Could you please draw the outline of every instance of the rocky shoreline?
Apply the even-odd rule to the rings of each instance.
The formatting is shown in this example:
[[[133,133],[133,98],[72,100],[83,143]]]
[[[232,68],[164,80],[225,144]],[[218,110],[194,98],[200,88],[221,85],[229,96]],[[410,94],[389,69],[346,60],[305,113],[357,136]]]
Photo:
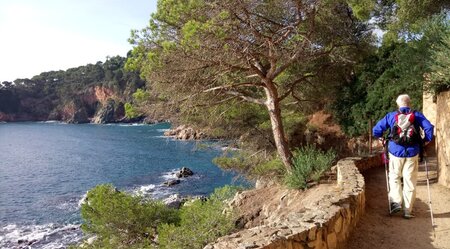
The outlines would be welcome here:
[[[181,125],[173,129],[167,130],[169,131],[164,132],[164,136],[172,137],[179,140],[198,140],[207,139],[209,138],[204,132],[200,131],[188,126],[185,125]]]

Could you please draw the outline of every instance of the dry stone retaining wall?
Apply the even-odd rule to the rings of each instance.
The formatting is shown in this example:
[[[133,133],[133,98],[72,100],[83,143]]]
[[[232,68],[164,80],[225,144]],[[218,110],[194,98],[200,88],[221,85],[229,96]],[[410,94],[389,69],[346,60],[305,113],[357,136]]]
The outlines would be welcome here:
[[[423,113],[435,127],[435,140],[430,145],[426,147],[428,156],[435,156],[437,153],[438,167],[439,183],[450,188],[450,131],[447,127],[450,122],[450,116],[448,115],[450,112],[450,91],[446,91],[438,94],[439,95],[434,96],[430,93],[424,92],[423,99]]]
[[[439,183],[447,187],[450,187],[450,129],[447,128],[450,123],[450,91],[440,93],[437,97],[437,102],[436,133],[436,142],[437,152],[439,171]]]
[[[337,164],[337,183],[333,191],[324,195],[315,202],[308,205],[306,209],[293,212],[281,219],[275,224],[259,226],[240,231],[234,234],[220,238],[214,243],[207,245],[204,249],[250,249],[254,248],[275,249],[334,249],[345,248],[346,241],[353,229],[364,212],[365,202],[365,196],[364,192],[365,184],[364,179],[360,172],[367,169],[381,165],[381,161],[379,156],[373,156],[365,158],[354,157],[341,160]]]

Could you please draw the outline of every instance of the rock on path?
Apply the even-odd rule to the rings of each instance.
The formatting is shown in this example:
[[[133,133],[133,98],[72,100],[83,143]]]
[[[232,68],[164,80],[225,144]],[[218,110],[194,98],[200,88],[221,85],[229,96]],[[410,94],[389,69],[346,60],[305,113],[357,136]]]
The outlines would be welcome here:
[[[357,226],[349,240],[346,249],[450,249],[450,189],[444,187],[436,183],[436,166],[435,159],[431,158],[428,164],[431,169],[430,174],[430,178],[433,182],[430,186],[433,209],[436,227],[435,228],[435,238],[433,233],[428,205],[428,196],[424,164],[419,165],[419,174],[417,190],[417,196],[414,210],[415,218],[408,220],[403,219],[400,213],[390,216],[388,214],[388,205],[384,167],[376,168],[369,170],[363,174],[366,181],[366,212]]]

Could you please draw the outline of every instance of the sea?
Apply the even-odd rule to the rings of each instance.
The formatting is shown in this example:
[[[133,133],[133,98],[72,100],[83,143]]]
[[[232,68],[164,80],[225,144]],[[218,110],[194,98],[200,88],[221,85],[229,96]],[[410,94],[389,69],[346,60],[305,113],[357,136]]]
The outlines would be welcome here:
[[[120,190],[133,194],[141,194],[147,197],[162,200],[176,194],[183,196],[206,196],[213,192],[215,188],[230,184],[241,184],[236,173],[221,170],[212,163],[212,159],[222,154],[225,144],[219,141],[182,141],[163,136],[163,132],[171,127],[166,123],[152,125],[134,124],[111,124],[105,125],[83,124],[68,124],[57,122],[22,122],[20,123],[0,123],[0,248],[65,248],[82,240],[80,207],[88,190],[99,184],[112,184]],[[180,184],[170,187],[164,186],[164,182],[176,178],[175,173],[182,167],[189,167],[194,173],[193,177],[183,178]]]

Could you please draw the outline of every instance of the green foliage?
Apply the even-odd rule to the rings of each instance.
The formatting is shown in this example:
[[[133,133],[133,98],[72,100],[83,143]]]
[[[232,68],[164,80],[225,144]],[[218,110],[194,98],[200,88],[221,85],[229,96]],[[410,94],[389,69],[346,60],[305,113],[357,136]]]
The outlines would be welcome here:
[[[86,201],[81,208],[81,214],[83,221],[81,228],[85,233],[97,235],[97,239],[94,247],[105,248],[138,247],[150,246],[154,237],[157,226],[163,223],[175,223],[179,221],[177,210],[172,209],[159,202],[145,199],[138,196],[134,196],[118,191],[111,185],[99,185],[88,192]]]
[[[125,110],[125,115],[126,117],[131,119],[140,116],[139,112],[134,108],[132,104],[127,102],[124,106]]]
[[[367,57],[364,63],[357,65],[353,79],[339,90],[338,94],[340,97],[334,104],[332,108],[338,121],[348,135],[355,136],[363,134],[367,132],[369,128],[369,120],[375,121],[380,119],[388,112],[395,110],[397,107],[395,101],[398,95],[406,93],[410,95],[412,99],[412,108],[419,110],[422,108],[422,102],[423,84],[425,77],[430,71],[430,65],[434,64],[437,59],[432,57],[438,52],[433,52],[445,33],[448,27],[443,18],[438,16],[423,24],[422,29],[422,34],[418,34],[414,40],[391,43],[385,43],[372,55]],[[436,72],[448,72],[445,69],[445,61],[441,69],[436,68]],[[442,57],[445,60],[445,51]]]
[[[265,176],[280,177],[285,174],[286,170],[281,160],[274,155],[270,155],[267,157],[263,155],[262,151],[251,154],[247,151],[236,151],[232,152],[229,152],[222,156],[213,159],[213,163],[214,163],[223,169],[237,171],[247,175],[249,177]]]
[[[73,248],[157,248],[165,249],[180,248],[200,248],[219,237],[227,234],[235,228],[235,217],[232,211],[223,212],[227,207],[226,202],[230,200],[241,187],[229,186],[219,188],[206,200],[197,200],[186,203],[180,210],[169,208],[160,202],[146,199],[139,196],[133,196],[117,190],[111,185],[99,185],[88,192],[86,201],[81,208],[81,214],[83,219],[82,230],[88,235],[93,235],[97,237],[91,245],[85,244]]]
[[[292,171],[286,173],[284,180],[286,185],[291,188],[298,189],[306,189],[310,181],[318,182],[324,173],[331,168],[332,164],[336,157],[336,153],[330,150],[326,152],[321,151],[312,146],[305,146],[295,151],[294,156],[293,163],[294,163]]]
[[[299,134],[304,122],[303,117],[313,111],[334,97],[332,92],[350,72],[351,64],[359,60],[361,52],[372,38],[365,24],[356,19],[345,0],[331,1],[316,1],[306,4],[299,4],[296,0],[252,1],[231,0],[227,1],[215,0],[211,1],[197,0],[183,1],[159,0],[157,11],[153,14],[147,27],[140,31],[133,31],[130,41],[134,47],[129,63],[130,67],[139,69],[148,80],[148,89],[152,89],[159,97],[170,100],[168,104],[181,120],[181,123],[192,124],[200,128],[209,128],[214,137],[239,138],[245,141],[253,141],[250,150],[276,150],[275,143],[279,143],[279,153],[285,158],[290,158],[290,152],[286,144],[291,132]],[[273,120],[284,114],[282,123],[287,122],[286,126],[272,124],[268,114],[274,115]],[[289,160],[284,160],[286,165],[290,164]]]
[[[140,88],[139,89],[138,88],[134,94],[132,95],[135,101],[139,102],[138,103],[147,101],[148,99],[149,101],[150,96],[149,92],[146,91]]]
[[[269,175],[281,176],[285,174],[286,173],[286,169],[283,164],[281,160],[278,158],[274,158],[265,162],[254,165],[254,167],[251,173],[252,175],[261,176],[271,176]]]
[[[183,249],[188,248],[197,249],[201,249],[207,244],[214,241],[219,237],[230,233],[235,227],[235,218],[232,212],[224,212],[226,205],[225,201],[233,197],[238,188],[228,186],[217,190],[207,201],[197,200],[182,207],[180,211],[180,217],[181,221],[177,224],[163,224],[158,227],[159,239],[159,248],[166,249]]]
[[[428,89],[429,90],[435,93],[439,93],[441,91],[446,90],[450,88],[450,26],[448,22],[446,31],[441,40],[436,46],[434,51],[432,52],[431,59],[428,63],[430,71],[429,76],[429,85],[427,85]]]
[[[411,38],[415,33],[420,32],[421,26],[429,20],[429,17],[449,10],[450,4],[448,0],[386,0],[382,1],[370,0],[347,0],[353,11],[358,18],[366,20],[371,18],[374,23],[384,30],[387,31],[383,40],[390,42],[397,42],[406,38]]]
[[[347,1],[351,7],[356,17],[362,20],[368,20],[370,17],[371,12],[374,10],[376,2],[372,0],[347,0]]]

